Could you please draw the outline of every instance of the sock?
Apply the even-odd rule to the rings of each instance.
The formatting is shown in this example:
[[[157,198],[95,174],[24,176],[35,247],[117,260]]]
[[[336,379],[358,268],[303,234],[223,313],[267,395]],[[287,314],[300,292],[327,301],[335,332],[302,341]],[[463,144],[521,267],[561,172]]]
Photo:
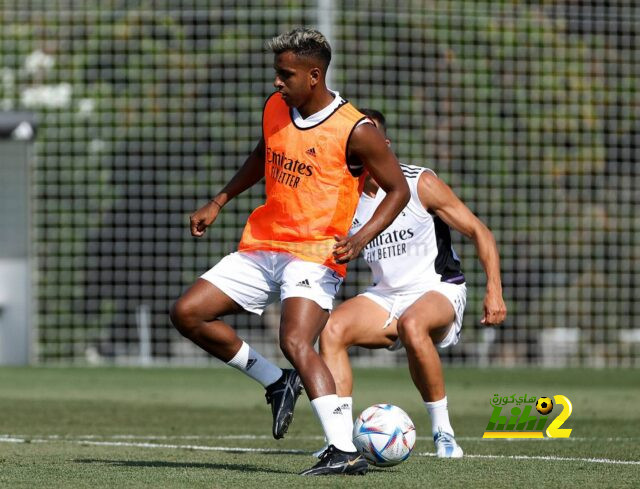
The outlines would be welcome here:
[[[323,428],[328,445],[333,445],[340,450],[347,452],[354,452],[356,449],[352,441],[352,433],[348,431],[344,419],[345,415],[340,406],[341,404],[337,395],[331,394],[311,400],[311,405]]]
[[[424,402],[426,408],[431,418],[432,424],[432,435],[436,435],[440,431],[448,433],[453,436],[454,432],[449,420],[447,398],[446,396],[440,400],[432,402]]]
[[[282,371],[279,367],[265,359],[264,357],[250,347],[244,340],[239,350],[233,358],[226,363],[239,370],[260,383],[265,387],[269,386],[278,380],[282,375]]]
[[[352,437],[353,437],[353,424],[352,401],[352,397],[338,397],[339,404],[344,415],[344,419],[345,425]]]

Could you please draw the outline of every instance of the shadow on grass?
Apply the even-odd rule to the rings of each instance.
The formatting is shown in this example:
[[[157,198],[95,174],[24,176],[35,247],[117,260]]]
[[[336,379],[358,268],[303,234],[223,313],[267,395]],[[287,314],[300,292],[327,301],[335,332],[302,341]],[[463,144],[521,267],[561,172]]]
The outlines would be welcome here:
[[[186,462],[150,461],[95,459],[77,459],[73,461],[77,463],[94,464],[101,464],[124,467],[141,467],[164,468],[188,468],[216,470],[217,469],[238,471],[241,472],[261,472],[297,475],[299,472],[292,472],[275,469],[265,468],[258,467],[246,464],[225,464]],[[369,472],[378,473],[391,473],[396,472],[395,468],[379,468],[369,464]]]
[[[73,462],[88,464],[100,464],[124,467],[141,467],[164,468],[188,468],[216,470],[217,469],[238,471],[241,472],[266,472],[286,474],[293,474],[297,473],[270,468],[258,467],[246,464],[239,464],[182,462],[175,462],[152,460],[120,460],[98,459],[77,459]]]

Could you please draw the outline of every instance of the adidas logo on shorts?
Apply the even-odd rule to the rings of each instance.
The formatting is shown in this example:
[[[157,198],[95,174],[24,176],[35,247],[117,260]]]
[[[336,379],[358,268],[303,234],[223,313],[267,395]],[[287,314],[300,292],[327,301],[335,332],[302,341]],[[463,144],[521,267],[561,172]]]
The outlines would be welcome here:
[[[296,286],[303,287],[305,287],[310,288],[310,284],[308,280],[309,279],[304,279],[296,284]]]

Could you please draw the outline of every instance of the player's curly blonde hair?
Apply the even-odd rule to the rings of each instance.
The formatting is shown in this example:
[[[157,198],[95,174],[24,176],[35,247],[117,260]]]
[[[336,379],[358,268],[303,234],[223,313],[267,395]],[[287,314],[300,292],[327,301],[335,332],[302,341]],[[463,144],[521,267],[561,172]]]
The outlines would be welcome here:
[[[324,65],[325,70],[329,65],[331,58],[331,48],[329,43],[323,34],[317,30],[309,28],[299,27],[275,37],[268,42],[268,47],[272,50],[274,54],[280,54],[287,51],[290,51],[299,56],[310,57],[320,60]]]

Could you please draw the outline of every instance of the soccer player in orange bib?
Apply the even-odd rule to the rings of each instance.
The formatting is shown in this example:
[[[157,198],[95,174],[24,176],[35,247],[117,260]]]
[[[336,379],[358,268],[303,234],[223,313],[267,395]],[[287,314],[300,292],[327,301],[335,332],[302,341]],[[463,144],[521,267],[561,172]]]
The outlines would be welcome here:
[[[238,249],[201,276],[174,304],[171,311],[172,322],[179,332],[212,355],[243,372],[263,385],[273,414],[273,437],[282,439],[291,421],[296,400],[303,385],[326,435],[328,447],[317,464],[301,474],[305,475],[366,473],[368,464],[357,452],[345,423],[333,378],[325,363],[313,347],[329,316],[334,298],[346,272],[346,263],[357,256],[363,248],[392,222],[409,200],[409,189],[398,162],[374,124],[339,95],[326,87],[325,76],[331,57],[331,49],[325,37],[316,30],[299,28],[272,39],[270,46],[275,56],[275,92],[265,102],[262,126],[263,136],[238,172],[212,200],[192,214],[190,221],[192,236],[201,237],[228,201],[264,178],[266,182],[266,202],[252,213],[245,227]],[[259,314],[279,296],[281,301],[280,348],[295,369],[281,369],[268,361],[241,339],[220,317],[243,310]],[[367,224],[352,236],[347,237],[368,170],[387,194]]]

